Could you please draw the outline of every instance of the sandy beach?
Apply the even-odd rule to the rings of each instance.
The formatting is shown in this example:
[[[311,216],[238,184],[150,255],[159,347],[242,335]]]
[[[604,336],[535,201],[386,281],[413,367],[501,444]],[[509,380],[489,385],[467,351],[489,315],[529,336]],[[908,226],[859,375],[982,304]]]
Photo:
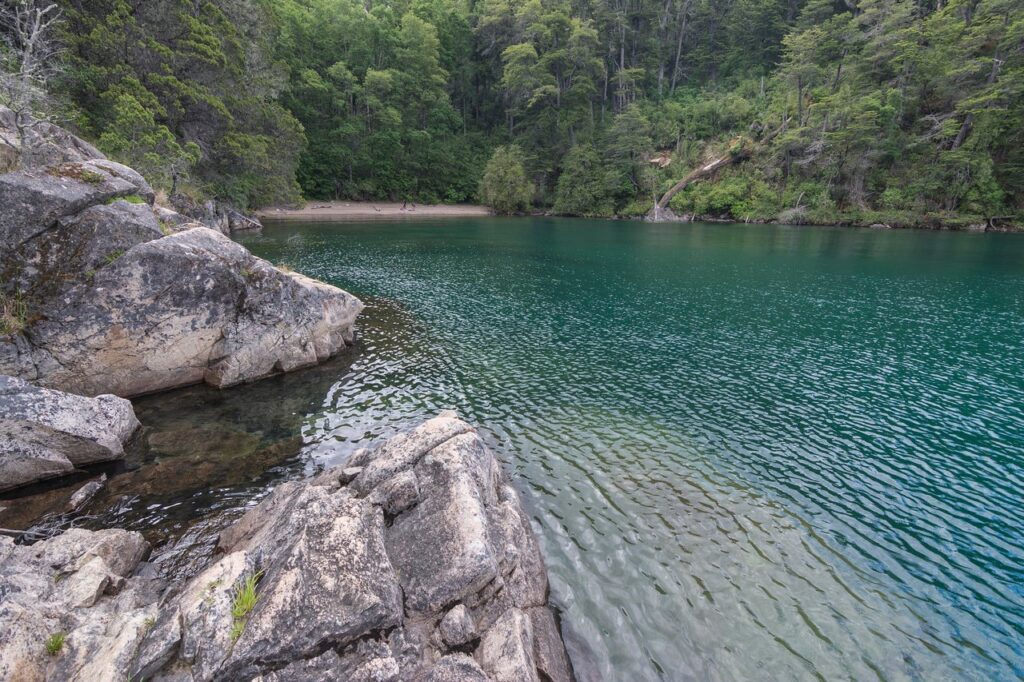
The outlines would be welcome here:
[[[373,202],[355,202],[335,201],[333,202],[310,202],[300,209],[274,207],[260,210],[255,214],[261,219],[304,220],[357,220],[450,217],[463,217],[486,216],[492,214],[486,206],[466,205],[435,205],[409,204],[403,209],[402,203]]]

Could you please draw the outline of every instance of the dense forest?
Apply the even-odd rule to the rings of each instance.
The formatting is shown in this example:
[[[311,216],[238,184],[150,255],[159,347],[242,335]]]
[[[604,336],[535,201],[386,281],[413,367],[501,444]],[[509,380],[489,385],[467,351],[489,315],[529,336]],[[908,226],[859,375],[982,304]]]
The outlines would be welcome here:
[[[112,157],[135,166],[162,188],[221,198],[243,207],[331,198],[451,202],[484,201],[502,211],[544,210],[567,215],[644,215],[675,182],[711,159],[727,159],[716,173],[677,192],[668,204],[676,213],[750,220],[954,225],[984,219],[1006,220],[1024,208],[1024,2],[1011,0],[57,0],[45,89],[48,96],[32,98],[33,109],[68,121]],[[6,21],[4,71],[17,74],[27,47]],[[36,0],[0,0],[10,6],[37,5]]]

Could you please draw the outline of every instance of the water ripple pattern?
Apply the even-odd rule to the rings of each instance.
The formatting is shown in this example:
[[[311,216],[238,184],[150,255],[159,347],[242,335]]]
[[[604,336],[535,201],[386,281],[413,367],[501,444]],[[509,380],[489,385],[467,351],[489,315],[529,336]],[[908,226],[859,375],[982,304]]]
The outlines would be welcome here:
[[[302,423],[305,472],[343,461],[354,449],[448,407],[477,423],[518,479],[543,541],[555,596],[573,640],[588,643],[590,661],[610,680],[956,680],[1021,678],[1024,673],[1024,240],[1016,235],[978,235],[726,225],[656,225],[586,221],[477,219],[393,224],[275,224],[244,242],[257,254],[351,290],[367,300],[360,350]]]

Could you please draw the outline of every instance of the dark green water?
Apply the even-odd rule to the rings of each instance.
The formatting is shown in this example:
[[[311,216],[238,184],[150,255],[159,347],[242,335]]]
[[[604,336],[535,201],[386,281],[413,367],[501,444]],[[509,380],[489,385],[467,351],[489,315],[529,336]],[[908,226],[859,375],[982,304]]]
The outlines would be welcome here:
[[[275,224],[243,242],[259,255],[349,289],[369,301],[358,352],[313,380],[287,383],[298,461],[305,471],[341,461],[356,447],[450,406],[478,425],[519,480],[541,534],[557,599],[568,627],[591,646],[594,663],[611,680],[686,679],[1014,679],[1024,671],[1024,237],[727,225],[656,225],[591,221],[488,219],[390,224]]]

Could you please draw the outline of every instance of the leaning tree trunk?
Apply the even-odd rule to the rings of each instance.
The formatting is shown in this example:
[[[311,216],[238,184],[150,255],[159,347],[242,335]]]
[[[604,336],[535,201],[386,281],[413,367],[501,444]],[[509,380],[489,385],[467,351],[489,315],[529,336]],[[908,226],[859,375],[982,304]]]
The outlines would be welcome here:
[[[654,221],[661,221],[661,214],[673,196],[695,181],[711,176],[723,167],[736,162],[746,155],[728,153],[713,160],[693,171],[667,191],[655,205],[651,216]]]
[[[685,177],[674,185],[657,201],[652,209],[648,214],[648,218],[656,222],[662,221],[662,214],[672,197],[694,182],[713,176],[721,168],[743,161],[752,155],[752,151],[743,146],[737,150],[734,145],[729,151],[692,171]],[[763,146],[783,131],[790,119],[788,118],[783,121],[782,125],[759,142],[759,146]]]

